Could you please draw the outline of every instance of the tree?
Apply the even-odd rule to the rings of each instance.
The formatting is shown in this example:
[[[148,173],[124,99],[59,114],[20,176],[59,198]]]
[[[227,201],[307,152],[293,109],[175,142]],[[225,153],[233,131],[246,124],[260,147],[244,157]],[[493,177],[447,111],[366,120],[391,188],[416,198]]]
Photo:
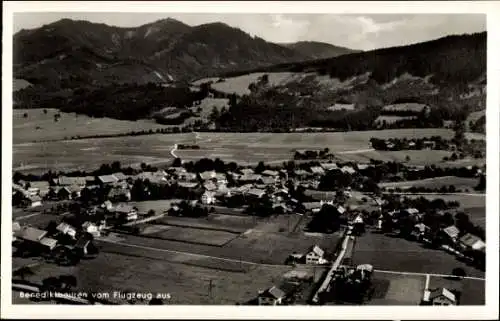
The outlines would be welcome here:
[[[25,278],[35,274],[33,270],[28,266],[24,266],[12,272],[13,276],[18,277],[19,277],[23,280],[27,279]]]
[[[178,167],[182,166],[182,160],[178,157],[176,157],[173,162],[172,165],[174,167]]]
[[[457,276],[455,277],[461,278],[465,277],[467,275],[464,269],[459,267],[452,269],[452,275]]]
[[[486,177],[485,175],[481,175],[479,178],[479,180],[478,184],[475,188],[475,190],[482,191],[484,191],[486,188]]]
[[[147,212],[147,216],[150,217],[151,217],[155,215],[155,210],[151,209]]]
[[[47,109],[43,109],[43,113],[46,114],[47,114]]]
[[[25,118],[29,117],[28,116],[28,113],[24,113],[23,116]]]
[[[410,162],[411,159],[409,155],[406,155],[405,160],[406,162]]]
[[[216,106],[215,105],[212,109],[211,114],[210,112],[209,118],[211,121],[215,121],[219,119],[220,115],[220,113]]]

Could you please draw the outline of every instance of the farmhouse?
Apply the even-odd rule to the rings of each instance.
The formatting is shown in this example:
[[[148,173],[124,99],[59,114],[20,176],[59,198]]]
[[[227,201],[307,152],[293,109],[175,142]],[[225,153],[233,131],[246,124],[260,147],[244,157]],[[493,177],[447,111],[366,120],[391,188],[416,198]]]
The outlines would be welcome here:
[[[108,193],[107,197],[109,201],[121,202],[124,201],[130,201],[131,199],[131,192],[128,188],[112,187]]]
[[[479,251],[485,248],[486,247],[486,243],[478,237],[469,233],[467,233],[459,239],[459,243],[461,247],[465,250],[474,250]]]
[[[285,292],[275,286],[272,287],[264,291],[260,291],[258,297],[258,305],[280,305],[282,304],[285,297]]]
[[[353,167],[345,165],[346,166],[344,166],[340,169],[343,173],[352,175],[356,173],[356,171]]]
[[[266,193],[264,190],[255,188],[250,188],[246,193],[247,196],[252,198],[256,198],[258,199],[263,197]]]
[[[65,235],[67,235],[73,238],[77,237],[76,236],[76,229],[70,225],[66,223],[62,222],[64,223],[60,223],[56,228],[56,230]]]
[[[119,172],[111,174],[118,180],[116,181],[125,181],[127,178],[128,177],[121,172]]]
[[[42,205],[42,200],[40,196],[36,195],[32,196],[28,196],[28,198],[27,198],[29,203],[28,203],[30,207],[37,207]]]
[[[429,149],[434,149],[436,147],[436,143],[435,141],[425,140],[424,142],[423,140],[423,144],[422,142],[424,148]]]
[[[299,177],[299,179],[308,177],[310,174],[310,173],[304,170],[298,169],[296,170],[294,170],[294,174],[298,179]]]
[[[106,200],[101,206],[103,208],[104,208],[109,211],[113,209],[113,205],[111,201],[110,200]]]
[[[55,180],[56,185],[62,186],[66,186],[77,185],[83,187],[86,185],[86,178],[84,177],[74,177],[61,176]]]
[[[138,217],[137,209],[129,205],[124,204],[120,204],[115,207],[114,212],[116,216],[116,218],[120,218],[125,220],[128,221],[136,220]]]
[[[58,241],[55,239],[47,237],[45,237],[41,239],[39,243],[45,249],[50,251],[54,249],[57,245]]]
[[[19,229],[19,230],[15,232],[15,237],[26,241],[34,242],[38,243],[40,240],[44,238],[47,233],[47,231],[38,229],[33,227],[25,226]]]
[[[194,173],[188,172],[182,172],[177,174],[178,178],[178,180],[187,182],[191,182],[196,181],[197,177],[198,176]]]
[[[244,184],[248,183],[252,183],[256,182],[262,178],[262,176],[257,174],[247,174],[249,175],[244,175],[240,176],[238,180],[239,182]]]
[[[271,170],[266,170],[261,173],[263,176],[276,177],[280,174],[278,173],[280,172]]]
[[[98,176],[97,180],[99,184],[104,185],[111,185],[118,182],[118,179],[113,175],[101,175],[103,176]]]
[[[82,225],[82,229],[86,232],[89,233],[95,237],[99,237],[100,235],[100,233],[101,227],[91,222],[86,222]]]
[[[422,240],[427,233],[430,232],[430,228],[424,224],[423,223],[419,223],[419,224],[414,225],[414,229],[413,227],[411,234],[414,238],[418,240]]]
[[[258,182],[264,185],[273,185],[276,181],[277,180],[273,177],[266,176],[268,177],[261,177]]]
[[[437,305],[444,306],[455,305],[457,304],[456,300],[456,296],[452,292],[445,288],[439,288],[432,291],[428,292],[428,298],[424,298],[424,301],[428,301],[431,305]]]
[[[78,198],[81,196],[81,187],[77,185],[72,185],[70,186],[65,186],[59,189],[57,193],[57,198],[60,200],[68,200]]]
[[[206,191],[213,191],[217,190],[217,187],[213,182],[209,181],[205,183],[204,182],[203,186]]]
[[[216,203],[215,202],[215,192],[210,191],[206,190],[201,197],[201,203],[207,205]]]
[[[459,233],[459,231],[458,229],[454,224],[443,229],[442,230],[443,243],[451,243],[453,244],[457,242]]]
[[[315,175],[324,175],[325,173],[324,169],[320,166],[314,166],[310,168],[310,171]]]
[[[50,187],[49,182],[45,181],[33,181],[29,182],[30,187],[27,191],[34,196],[34,195],[38,195],[42,197],[43,197],[49,193]]]
[[[338,169],[338,167],[336,163],[321,163],[320,166],[326,171],[335,170],[333,169]]]
[[[211,179],[216,178],[216,172],[214,171],[204,171],[206,172],[199,173],[200,178],[203,182],[204,181]]]
[[[241,169],[240,172],[244,175],[250,175],[254,174],[254,170],[250,168],[243,168],[245,169]]]
[[[316,245],[314,245],[305,256],[306,262],[306,264],[324,264],[328,262],[324,258],[324,252],[321,248]]]

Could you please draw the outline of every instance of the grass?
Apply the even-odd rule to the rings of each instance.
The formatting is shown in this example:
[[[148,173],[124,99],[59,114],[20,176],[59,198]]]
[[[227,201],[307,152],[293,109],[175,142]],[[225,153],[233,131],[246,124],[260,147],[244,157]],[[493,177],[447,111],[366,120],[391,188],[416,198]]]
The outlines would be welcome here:
[[[369,162],[372,159],[388,162],[401,162],[413,165],[426,165],[439,164],[445,156],[450,157],[453,152],[438,150],[404,150],[402,151],[364,151],[357,153],[338,154],[336,157],[342,161],[347,161],[365,163]],[[406,158],[408,156],[411,158],[408,162]],[[479,162],[477,159],[475,163]]]
[[[439,274],[451,274],[452,270],[457,267],[461,267],[471,276],[484,277],[484,273],[457,260],[454,256],[443,251],[424,248],[420,243],[389,236],[369,232],[357,239],[353,257],[354,264],[372,264],[375,269],[405,272],[430,273]]]
[[[14,144],[45,140],[60,140],[74,136],[82,136],[112,134],[125,133],[133,131],[139,131],[167,127],[156,123],[152,120],[125,121],[108,118],[92,118],[85,115],[78,115],[75,113],[66,113],[60,112],[56,109],[47,109],[46,115],[42,109],[13,109],[13,142]],[[58,122],[54,121],[54,114],[60,114],[61,116]],[[28,118],[22,117],[27,112]]]
[[[131,202],[127,202],[126,204],[131,206],[135,206],[138,210],[139,213],[145,214],[150,210],[154,210],[156,215],[162,214],[163,213],[167,211],[171,208],[171,204],[172,204],[177,202],[181,200],[177,200],[171,199],[173,200],[157,200],[151,201]]]
[[[422,298],[425,285],[425,276],[413,276],[403,275],[387,274],[375,272],[372,283],[375,291],[373,297],[367,304],[370,305],[418,305]]]
[[[394,188],[398,187],[402,189],[406,189],[412,187],[419,187],[434,188],[438,189],[444,186],[454,185],[456,189],[465,190],[463,189],[472,190],[478,184],[478,180],[475,178],[467,178],[451,176],[444,177],[440,177],[427,179],[408,181],[398,182],[388,182],[380,183],[379,187]]]
[[[255,226],[254,219],[249,217],[239,217],[215,214],[211,214],[206,218],[190,218],[166,216],[160,219],[156,220],[154,224],[167,225],[186,227],[227,231],[233,233],[241,233],[254,226]]]
[[[172,240],[176,241],[185,242],[190,242],[198,244],[208,245],[213,246],[222,246],[237,237],[234,233],[222,231],[210,230],[205,229],[184,227],[176,226],[172,226],[155,233],[149,233],[148,235],[162,239]]]
[[[449,290],[455,289],[461,291],[460,305],[485,305],[485,282],[481,280],[466,279],[460,280],[455,280],[447,278],[431,276],[429,284],[429,289],[441,288],[442,287],[446,288]]]
[[[143,162],[150,163],[164,163],[172,160],[171,150],[176,143],[195,144],[200,145],[201,150],[180,150],[175,153],[184,160],[194,160],[206,157],[254,164],[262,160],[281,163],[292,158],[295,149],[328,148],[334,153],[361,151],[356,154],[336,154],[341,159],[359,159],[367,161],[371,158],[385,160],[404,159],[406,155],[410,155],[412,163],[419,164],[432,163],[442,159],[443,155],[435,151],[374,152],[362,152],[370,148],[369,141],[372,136],[384,139],[395,137],[422,137],[438,135],[448,139],[453,136],[453,131],[446,129],[404,129],[394,130],[330,133],[291,133],[287,134],[265,133],[199,133],[199,139],[193,133],[185,134],[163,134],[143,136],[91,139],[38,143],[15,143],[13,147],[13,169],[28,172],[43,172],[49,170],[94,169],[100,164],[119,161],[124,165],[137,165]],[[14,137],[18,136],[19,130],[14,128]],[[92,164],[87,160],[92,159]]]
[[[167,304],[234,304],[245,301],[253,297],[261,290],[270,286],[291,268],[285,267],[258,267],[249,270],[245,273],[238,272],[222,271],[192,265],[167,262],[161,259],[148,258],[143,256],[125,255],[110,253],[101,253],[96,259],[89,261],[82,261],[78,266],[66,268],[52,265],[46,265],[39,269],[35,275],[30,277],[30,281],[41,283],[44,278],[66,274],[73,274],[77,279],[78,285],[83,291],[102,292],[108,292],[111,296],[114,291],[127,291],[145,293],[171,293],[171,299]],[[212,280],[212,294],[211,299],[208,292],[210,280]]]

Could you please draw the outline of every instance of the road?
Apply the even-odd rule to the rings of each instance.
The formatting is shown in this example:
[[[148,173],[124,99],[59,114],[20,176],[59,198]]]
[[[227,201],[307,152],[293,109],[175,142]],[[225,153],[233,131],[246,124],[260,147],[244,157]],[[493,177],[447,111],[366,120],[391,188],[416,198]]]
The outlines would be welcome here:
[[[171,149],[170,153],[174,158],[178,158],[178,156],[174,153],[176,152],[178,148],[178,144],[174,144],[173,148]]]
[[[382,192],[382,194],[391,195],[391,194],[396,195],[424,195],[422,196],[429,195],[447,195],[466,196],[485,197],[486,197],[486,194],[482,193],[415,193],[395,192]]]

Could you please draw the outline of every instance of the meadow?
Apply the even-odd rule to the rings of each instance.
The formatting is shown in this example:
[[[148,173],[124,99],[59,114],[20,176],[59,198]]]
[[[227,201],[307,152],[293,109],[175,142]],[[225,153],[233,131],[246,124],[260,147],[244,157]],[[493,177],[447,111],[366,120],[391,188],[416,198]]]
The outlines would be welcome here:
[[[28,172],[41,172],[50,170],[95,169],[103,163],[119,161],[124,165],[138,165],[143,162],[153,164],[164,163],[174,159],[170,152],[176,143],[195,144],[200,146],[200,150],[177,150],[176,155],[184,160],[194,160],[206,157],[211,158],[219,158],[225,161],[254,164],[260,161],[280,163],[291,159],[296,149],[328,148],[342,160],[369,160],[370,158],[386,160],[404,160],[409,154],[411,163],[418,164],[434,163],[443,156],[435,151],[407,151],[387,152],[373,151],[370,147],[369,140],[373,137],[384,139],[396,137],[416,138],[437,135],[447,138],[453,137],[453,132],[448,129],[399,129],[395,130],[325,133],[206,133],[166,134],[73,140],[67,141],[28,143],[13,143],[13,170]],[[20,131],[15,129],[14,136]]]
[[[396,188],[407,189],[413,187],[422,187],[429,188],[438,189],[445,186],[453,185],[457,190],[459,189],[463,190],[466,189],[472,191],[478,183],[478,178],[467,178],[451,176],[446,176],[444,177],[439,177],[427,179],[417,180],[411,181],[393,182],[389,182],[379,183],[379,187],[392,188]]]

